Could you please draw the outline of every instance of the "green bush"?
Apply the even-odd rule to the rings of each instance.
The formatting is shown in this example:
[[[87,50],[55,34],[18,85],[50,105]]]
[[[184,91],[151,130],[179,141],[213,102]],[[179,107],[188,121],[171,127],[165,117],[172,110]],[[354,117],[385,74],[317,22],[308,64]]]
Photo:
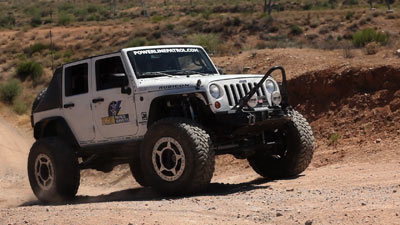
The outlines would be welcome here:
[[[341,139],[341,135],[337,133],[333,133],[329,138],[329,145],[332,146],[336,147],[337,146],[340,139]]]
[[[27,52],[31,55],[37,52],[40,52],[48,48],[48,46],[42,43],[38,42],[31,46],[30,47],[28,51],[30,52]]]
[[[135,39],[128,41],[129,42],[125,45],[128,47],[138,47],[146,45],[147,41],[146,39],[142,38],[138,38],[136,39]]]
[[[221,41],[218,35],[210,33],[208,34],[195,34],[189,37],[189,40],[191,44],[195,45],[199,45],[205,48],[206,51],[210,53],[216,53],[221,42]]]
[[[22,62],[18,64],[17,69],[17,75],[21,80],[25,80],[28,77],[30,77],[34,83],[36,83],[40,81],[41,75],[43,74],[43,70],[42,65],[34,61],[25,61],[27,62]]]
[[[10,28],[15,25],[16,20],[15,19],[12,15],[4,16],[4,18],[1,14],[0,17],[0,27]]]
[[[32,17],[31,19],[31,23],[30,23],[32,27],[36,27],[41,25],[42,23],[41,18],[39,17]]]
[[[16,100],[18,101],[15,101],[13,106],[13,110],[19,115],[25,114],[27,111],[28,107],[26,103],[20,100]]]
[[[151,19],[153,23],[157,23],[163,20],[164,20],[165,17],[163,16],[158,16],[160,15],[156,16],[153,16]]]
[[[13,103],[16,97],[20,95],[22,88],[19,81],[15,79],[10,79],[12,80],[7,81],[7,83],[0,85],[0,96],[1,100],[9,104]]]
[[[353,35],[353,45],[356,47],[363,47],[367,44],[373,42],[374,42],[378,43],[382,45],[386,45],[388,42],[389,37],[386,33],[379,31],[378,32],[375,30],[371,28],[369,28],[359,31]]]
[[[72,15],[65,13],[60,13],[58,17],[58,24],[61,25],[65,26],[66,25],[70,24],[73,20]]]
[[[292,25],[290,28],[290,34],[294,35],[296,35],[294,36],[299,35],[303,33],[303,31],[300,27],[296,25]]]

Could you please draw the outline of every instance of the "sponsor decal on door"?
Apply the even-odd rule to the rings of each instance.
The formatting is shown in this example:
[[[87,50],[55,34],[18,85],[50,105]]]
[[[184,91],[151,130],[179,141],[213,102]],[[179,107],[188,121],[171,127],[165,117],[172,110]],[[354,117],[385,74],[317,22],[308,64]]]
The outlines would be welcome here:
[[[121,100],[117,101],[113,101],[109,104],[108,111],[108,117],[104,117],[100,119],[102,119],[102,124],[105,125],[110,125],[124,123],[129,122],[129,114],[120,114],[121,106]]]

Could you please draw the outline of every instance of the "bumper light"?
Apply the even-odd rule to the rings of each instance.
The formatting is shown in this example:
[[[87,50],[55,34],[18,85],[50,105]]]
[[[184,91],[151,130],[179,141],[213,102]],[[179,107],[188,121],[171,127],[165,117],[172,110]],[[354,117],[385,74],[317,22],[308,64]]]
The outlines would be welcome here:
[[[271,96],[271,99],[273,104],[278,105],[281,103],[282,99],[280,92],[276,91],[274,91]]]

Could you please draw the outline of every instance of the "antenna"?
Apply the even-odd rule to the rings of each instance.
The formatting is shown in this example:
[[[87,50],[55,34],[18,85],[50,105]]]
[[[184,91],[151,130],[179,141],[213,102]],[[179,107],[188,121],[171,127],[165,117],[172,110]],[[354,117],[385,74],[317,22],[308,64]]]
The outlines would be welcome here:
[[[52,14],[53,16],[53,11],[51,7],[50,12],[51,22],[49,35],[50,39],[50,43],[51,57],[51,69],[54,74],[54,51],[53,42],[52,27],[53,19]]]

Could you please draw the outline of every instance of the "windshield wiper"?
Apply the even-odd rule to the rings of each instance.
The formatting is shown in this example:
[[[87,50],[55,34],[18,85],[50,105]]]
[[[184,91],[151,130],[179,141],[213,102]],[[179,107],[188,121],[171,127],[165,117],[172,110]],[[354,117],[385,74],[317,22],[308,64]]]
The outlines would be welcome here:
[[[197,74],[205,76],[210,74],[212,73],[207,73],[191,70],[180,70],[175,72],[174,73],[174,74],[181,75],[193,75]]]
[[[140,77],[141,78],[157,77],[162,76],[170,76],[172,75],[162,72],[145,72],[141,74]]]

